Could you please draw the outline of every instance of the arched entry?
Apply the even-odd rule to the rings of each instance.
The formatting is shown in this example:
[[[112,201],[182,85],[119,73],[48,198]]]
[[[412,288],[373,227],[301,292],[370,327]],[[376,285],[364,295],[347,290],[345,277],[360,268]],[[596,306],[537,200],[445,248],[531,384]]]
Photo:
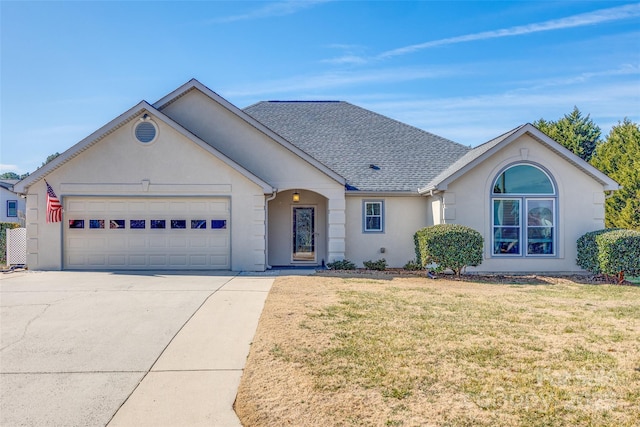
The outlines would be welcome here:
[[[267,261],[270,266],[286,266],[321,265],[327,262],[327,212],[328,200],[323,196],[310,190],[287,190],[278,193],[274,199],[268,202],[268,226]]]

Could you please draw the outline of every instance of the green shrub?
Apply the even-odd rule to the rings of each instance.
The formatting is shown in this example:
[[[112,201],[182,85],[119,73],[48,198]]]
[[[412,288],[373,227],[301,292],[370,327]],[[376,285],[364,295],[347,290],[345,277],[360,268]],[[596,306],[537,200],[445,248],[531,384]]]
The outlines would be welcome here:
[[[372,270],[382,271],[386,270],[387,265],[386,258],[385,260],[384,258],[376,261],[364,261],[363,264],[367,269]]]
[[[332,262],[327,264],[327,267],[332,270],[354,270],[357,266],[352,262],[345,259],[346,260],[340,260]]]
[[[423,268],[421,264],[416,260],[409,260],[403,267],[404,270],[413,271],[422,270]]]
[[[596,237],[602,234],[617,230],[615,227],[610,229],[602,229],[586,233],[577,240],[577,264],[582,268],[594,274],[598,274],[602,273],[598,256],[598,246],[596,242]]]
[[[461,272],[466,266],[477,266],[482,262],[483,248],[483,239],[481,234],[475,230],[465,226],[454,224],[440,224],[418,230],[414,236],[417,260],[422,267],[433,263],[437,264],[434,270],[438,272],[448,269],[452,270],[459,276]]]
[[[578,249],[577,262],[579,266],[595,274],[605,273],[604,274],[617,276],[620,283],[626,274],[634,276],[640,274],[640,232],[635,230],[613,229],[605,229],[587,233],[577,240]]]
[[[5,265],[7,260],[6,259],[6,229],[12,229],[19,228],[21,224],[9,222],[0,222],[0,265]]]

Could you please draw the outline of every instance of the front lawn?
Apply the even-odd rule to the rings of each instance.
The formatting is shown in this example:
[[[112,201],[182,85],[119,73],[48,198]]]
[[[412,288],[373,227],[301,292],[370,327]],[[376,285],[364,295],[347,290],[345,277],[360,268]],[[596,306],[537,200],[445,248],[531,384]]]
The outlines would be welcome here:
[[[384,277],[357,275],[350,277],[278,277],[266,302],[238,392],[236,410],[244,426],[580,426],[640,426],[640,288],[635,286],[587,285],[564,279],[535,278],[532,284],[479,283],[415,277]]]

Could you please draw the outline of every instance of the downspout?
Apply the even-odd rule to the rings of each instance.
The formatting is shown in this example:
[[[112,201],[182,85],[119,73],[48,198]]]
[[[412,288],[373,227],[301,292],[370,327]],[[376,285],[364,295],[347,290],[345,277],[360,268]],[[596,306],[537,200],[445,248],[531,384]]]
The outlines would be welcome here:
[[[268,230],[269,222],[268,220],[269,216],[268,214],[269,210],[269,202],[275,199],[277,195],[277,188],[272,193],[265,201],[265,266],[268,271],[273,267],[268,264],[268,247],[269,249],[268,242],[269,234]]]

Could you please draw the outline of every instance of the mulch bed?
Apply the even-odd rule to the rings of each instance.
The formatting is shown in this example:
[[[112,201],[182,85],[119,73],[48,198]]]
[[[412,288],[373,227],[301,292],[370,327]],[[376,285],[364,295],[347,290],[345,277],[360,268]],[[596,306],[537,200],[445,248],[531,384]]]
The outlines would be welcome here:
[[[628,280],[618,283],[616,276],[585,274],[552,275],[522,274],[463,274],[459,276],[441,273],[437,274],[431,273],[432,278],[436,280],[440,278],[454,281],[508,284],[553,284],[564,280],[582,284],[618,284],[624,286],[638,286]],[[382,280],[390,280],[395,277],[428,277],[424,270],[410,270],[389,268],[383,271],[360,268],[353,270],[326,270],[318,271],[315,275],[329,277],[365,277]]]

